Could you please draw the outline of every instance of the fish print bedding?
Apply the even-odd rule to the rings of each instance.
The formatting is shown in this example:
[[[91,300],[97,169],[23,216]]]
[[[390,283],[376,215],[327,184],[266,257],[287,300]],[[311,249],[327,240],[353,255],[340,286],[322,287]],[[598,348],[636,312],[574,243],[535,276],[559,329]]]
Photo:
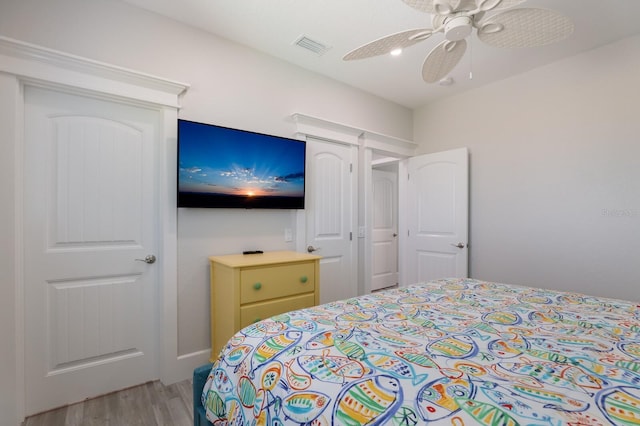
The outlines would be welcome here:
[[[446,279],[375,293],[279,315],[244,328],[229,341],[211,371],[201,397],[209,420],[215,425],[415,425],[428,424],[453,426],[474,425],[640,425],[640,307],[632,302],[466,279]]]

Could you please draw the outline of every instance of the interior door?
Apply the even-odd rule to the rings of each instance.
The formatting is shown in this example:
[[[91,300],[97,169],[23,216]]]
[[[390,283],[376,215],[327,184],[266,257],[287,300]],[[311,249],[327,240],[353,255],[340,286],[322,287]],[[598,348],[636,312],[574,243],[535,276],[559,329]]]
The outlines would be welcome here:
[[[406,211],[408,228],[406,270],[407,284],[447,277],[468,277],[468,152],[466,148],[408,158],[407,206]]]
[[[397,192],[398,184],[397,173],[372,169],[372,188],[373,192],[372,201],[372,278],[371,287],[372,291],[393,286],[398,284],[398,201]]]
[[[157,337],[155,323],[157,300],[155,266],[150,256],[156,251],[155,231],[156,227],[154,177],[155,169],[154,140],[159,121],[158,112],[140,107],[32,87],[25,87],[24,239],[26,415],[31,414],[149,381],[157,377],[156,359]]]
[[[356,225],[355,208],[357,200],[355,199],[356,177],[355,168],[357,156],[357,147],[309,139],[307,143],[307,191],[305,211],[306,233],[306,245],[309,251],[321,256],[320,265],[320,303],[326,303],[355,296],[357,292],[357,282],[355,248],[356,244],[353,234]]]

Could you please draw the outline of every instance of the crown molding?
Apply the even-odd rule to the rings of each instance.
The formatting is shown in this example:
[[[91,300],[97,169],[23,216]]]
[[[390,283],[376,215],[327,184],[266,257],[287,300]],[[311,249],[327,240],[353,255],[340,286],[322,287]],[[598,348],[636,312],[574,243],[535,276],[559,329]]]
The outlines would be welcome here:
[[[333,141],[356,145],[403,156],[413,156],[417,145],[415,142],[359,128],[349,125],[313,116],[300,113],[295,113],[290,116],[296,124],[298,134]]]
[[[15,75],[24,80],[40,81],[107,93],[173,107],[179,108],[178,98],[189,88],[188,84],[159,77],[117,66],[66,53],[6,37],[0,35],[0,55],[3,59],[0,63],[0,71]]]

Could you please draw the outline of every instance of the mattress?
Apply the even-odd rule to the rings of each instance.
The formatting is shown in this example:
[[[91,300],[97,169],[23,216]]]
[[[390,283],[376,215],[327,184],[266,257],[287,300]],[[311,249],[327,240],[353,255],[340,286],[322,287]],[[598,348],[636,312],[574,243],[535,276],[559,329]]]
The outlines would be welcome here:
[[[464,279],[444,279],[366,295],[284,314],[248,326],[232,337],[213,366],[201,396],[209,421],[219,425],[406,425],[427,424],[454,426],[473,425],[640,425],[640,307],[635,303],[586,295]]]

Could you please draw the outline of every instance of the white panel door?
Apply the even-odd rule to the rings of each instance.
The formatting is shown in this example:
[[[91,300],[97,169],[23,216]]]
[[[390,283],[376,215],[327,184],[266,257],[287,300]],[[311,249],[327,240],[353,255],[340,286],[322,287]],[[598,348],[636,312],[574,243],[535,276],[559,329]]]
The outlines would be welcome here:
[[[454,150],[414,157],[408,159],[407,223],[408,229],[407,248],[407,282],[411,283],[447,277],[468,277],[468,152],[466,148]]]
[[[154,184],[154,137],[159,121],[157,112],[143,108],[33,87],[25,87],[24,239],[26,411],[27,415],[152,380],[158,376],[154,352],[158,349],[155,324],[157,304],[155,265],[135,260],[155,253],[156,245],[154,234],[156,228]]]
[[[355,166],[357,151],[356,147],[313,140],[307,140],[307,166],[306,227],[307,246],[316,249],[315,254],[322,256],[320,263],[320,302],[325,303],[352,297],[357,294],[355,243],[352,233],[356,222],[355,212],[356,198],[355,192],[356,184]]]
[[[377,290],[398,284],[398,241],[397,194],[398,182],[396,173],[373,169],[372,174],[372,187],[373,193],[372,206],[372,275],[371,290]]]

